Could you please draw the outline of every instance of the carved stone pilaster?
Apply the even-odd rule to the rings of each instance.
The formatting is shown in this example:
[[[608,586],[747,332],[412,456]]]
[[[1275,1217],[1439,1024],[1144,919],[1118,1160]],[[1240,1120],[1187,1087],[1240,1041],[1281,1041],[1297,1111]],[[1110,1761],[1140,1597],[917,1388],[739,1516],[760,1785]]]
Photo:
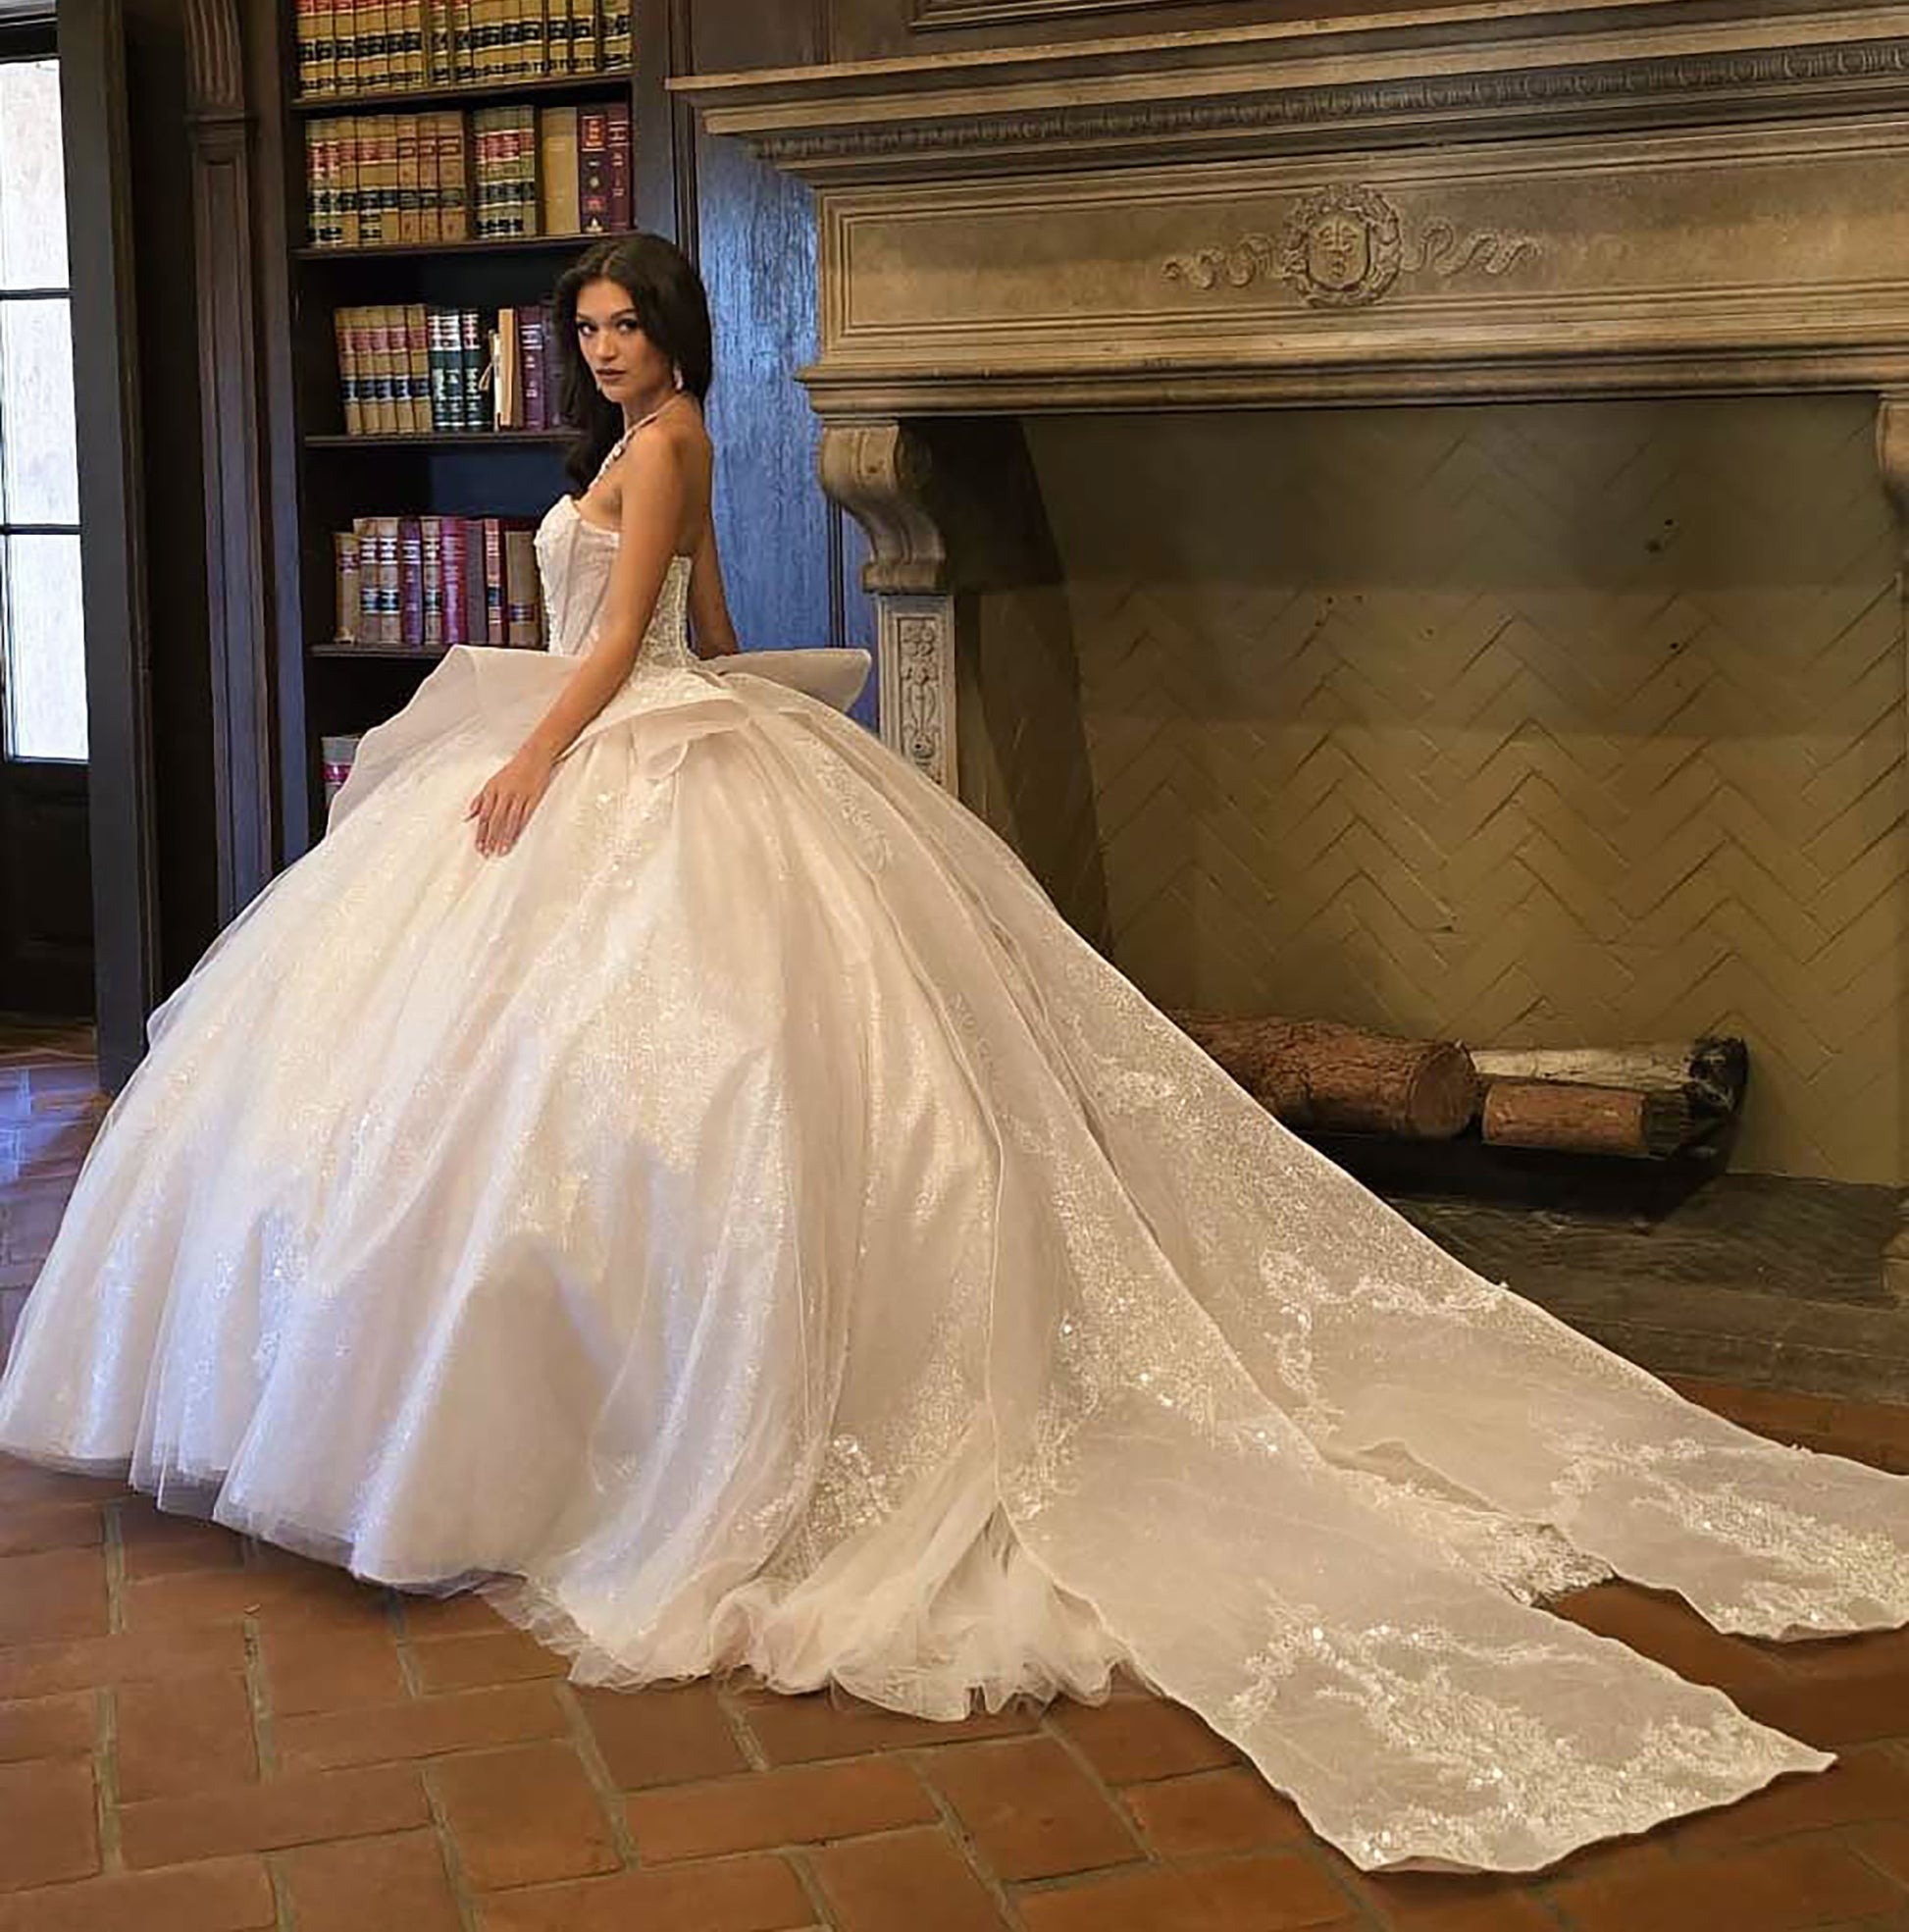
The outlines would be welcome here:
[[[186,0],[187,90],[196,299],[200,318],[200,378],[215,757],[217,862],[220,918],[229,920],[264,887],[274,866],[273,690],[265,532],[268,522],[261,438],[262,403],[254,248],[253,126],[247,107],[239,20],[234,0]]]
[[[1904,627],[1905,644],[1909,646],[1909,392],[1883,394],[1879,401],[1876,442],[1879,470],[1886,494],[1896,513],[1900,541],[1897,577],[1898,605]],[[1898,1198],[1896,1230],[1885,1251],[1883,1266],[1884,1285],[1898,1301],[1909,1305],[1909,1081],[1903,1081],[1899,1111],[1898,1180],[1905,1184]],[[1909,948],[1903,948],[1903,983],[1898,1001],[1900,1033],[1895,1047],[1899,1055],[1909,1048]],[[1909,702],[1905,700],[1905,735],[1909,737]],[[1909,907],[1904,907],[1905,925],[1909,925]],[[1909,653],[1904,653],[1905,669],[1909,672]]]
[[[957,790],[954,600],[951,597],[881,597],[878,633],[882,735],[885,742],[939,784],[952,791]]]
[[[926,442],[904,423],[892,421],[830,427],[823,436],[820,459],[823,488],[861,524],[873,550],[863,573],[863,586],[877,599],[881,734],[884,742],[940,785],[956,790],[955,608],[947,540],[930,501],[937,467]]]

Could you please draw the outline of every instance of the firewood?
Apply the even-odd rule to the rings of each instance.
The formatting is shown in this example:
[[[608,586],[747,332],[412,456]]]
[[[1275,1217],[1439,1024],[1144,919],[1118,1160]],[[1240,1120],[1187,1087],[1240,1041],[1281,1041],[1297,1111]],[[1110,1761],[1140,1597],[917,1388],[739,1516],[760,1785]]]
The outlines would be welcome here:
[[[1680,1095],[1698,1120],[1716,1120],[1735,1113],[1741,1104],[1748,1078],[1748,1051],[1742,1039],[1705,1036],[1692,1042],[1607,1048],[1498,1049],[1473,1053],[1474,1064],[1484,1080],[1541,1081]]]
[[[1596,1086],[1570,1081],[1495,1079],[1485,1087],[1480,1131],[1486,1144],[1566,1153],[1660,1160],[1677,1152],[1692,1138],[1694,1123],[1688,1102],[1683,1093]]]
[[[1476,1115],[1478,1087],[1470,1058],[1462,1046],[1446,1041],[1412,1041],[1369,1032],[1334,1022],[1179,1013],[1177,1022],[1262,1104],[1288,1125],[1329,1132],[1372,1133],[1430,1140],[1455,1138]]]

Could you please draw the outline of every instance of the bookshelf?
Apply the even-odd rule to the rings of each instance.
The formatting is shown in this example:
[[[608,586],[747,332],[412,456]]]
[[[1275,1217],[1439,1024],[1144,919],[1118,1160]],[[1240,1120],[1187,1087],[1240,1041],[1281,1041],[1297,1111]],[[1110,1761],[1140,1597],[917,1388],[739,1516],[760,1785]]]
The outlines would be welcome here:
[[[637,86],[631,54],[587,72],[474,74],[455,78],[419,71],[419,51],[410,49],[411,73],[374,85],[337,83],[319,93],[299,85],[324,35],[377,20],[422,22],[428,49],[432,25],[499,30],[531,21],[528,0],[387,0],[386,6],[312,8],[309,0],[278,0],[285,278],[291,336],[277,406],[287,413],[278,435],[294,474],[295,555],[283,525],[279,568],[294,579],[279,593],[281,619],[299,633],[281,642],[281,757],[304,765],[283,774],[280,797],[305,800],[305,823],[287,810],[285,859],[296,858],[324,829],[324,741],[358,733],[397,711],[445,651],[339,641],[335,535],[367,517],[536,520],[565,488],[565,435],[555,428],[466,429],[447,424],[347,433],[337,312],[477,311],[482,360],[497,311],[546,305],[558,275],[593,240],[582,216],[550,234],[552,154],[545,137],[590,114],[637,116]],[[389,122],[460,116],[467,234],[416,234],[433,216],[414,217],[410,155],[398,177],[372,175]],[[317,146],[328,142],[335,186],[339,129],[350,151],[343,183],[382,200],[383,240],[339,239],[335,209],[316,203],[310,175]],[[515,185],[481,205],[478,130],[521,130],[534,115],[529,145],[490,147],[491,183],[515,175]],[[535,0],[542,27],[590,15],[601,34],[604,0]],[[534,233],[479,235],[484,210]],[[635,136],[623,162],[623,193],[635,208]],[[513,57],[524,63],[549,57],[535,33]],[[546,351],[549,420],[554,422],[554,357]],[[405,139],[430,145],[431,121]],[[580,180],[570,198],[581,205],[588,183]],[[419,410],[430,421],[436,391]]]
[[[286,105],[294,121],[340,112],[340,104],[349,102],[351,111],[386,112],[414,108],[426,110],[468,105],[473,94],[482,96],[483,104],[506,105],[519,100],[535,102],[568,102],[592,98],[601,87],[606,76],[605,70],[583,74],[569,74],[497,80],[487,84],[476,80],[433,83],[422,86],[316,94],[294,93]]]
[[[476,450],[563,448],[568,437],[561,431],[497,430],[477,432],[404,432],[308,435],[303,440],[309,448],[373,452],[394,448],[467,449]]]
[[[593,236],[581,235],[497,237],[447,242],[389,243],[369,247],[299,247],[293,251],[295,260],[339,264],[355,262],[388,263],[396,259],[432,259],[443,257],[523,255],[530,256],[562,257],[581,249]]]
[[[357,663],[380,663],[411,666],[422,660],[427,666],[439,662],[448,653],[442,650],[365,646],[320,645],[309,647],[308,654],[314,658],[347,660]]]

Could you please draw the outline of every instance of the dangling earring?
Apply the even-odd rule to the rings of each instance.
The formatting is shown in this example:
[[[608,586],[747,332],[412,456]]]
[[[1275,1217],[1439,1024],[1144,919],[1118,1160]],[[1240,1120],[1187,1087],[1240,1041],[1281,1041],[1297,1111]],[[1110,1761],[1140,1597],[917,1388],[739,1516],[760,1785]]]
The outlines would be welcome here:
[[[675,390],[680,392],[686,388],[684,372],[680,364],[674,364],[673,369],[673,385]]]

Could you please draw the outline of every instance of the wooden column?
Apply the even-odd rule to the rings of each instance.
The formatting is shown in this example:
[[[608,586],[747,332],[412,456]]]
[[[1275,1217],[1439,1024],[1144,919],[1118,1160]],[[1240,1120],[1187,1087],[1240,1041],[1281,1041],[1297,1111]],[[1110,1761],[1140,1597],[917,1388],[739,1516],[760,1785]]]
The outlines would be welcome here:
[[[262,464],[260,367],[254,251],[253,127],[246,100],[242,50],[235,0],[185,0],[189,139],[193,213],[193,259],[199,314],[208,599],[214,725],[219,916],[224,923],[244,907],[269,880],[274,866],[273,687],[268,611],[269,572],[263,545],[270,515]]]
[[[699,246],[697,186],[697,134],[693,108],[667,91],[668,79],[693,71],[692,0],[636,0],[637,150],[634,187],[638,228],[672,239],[695,260]]]

